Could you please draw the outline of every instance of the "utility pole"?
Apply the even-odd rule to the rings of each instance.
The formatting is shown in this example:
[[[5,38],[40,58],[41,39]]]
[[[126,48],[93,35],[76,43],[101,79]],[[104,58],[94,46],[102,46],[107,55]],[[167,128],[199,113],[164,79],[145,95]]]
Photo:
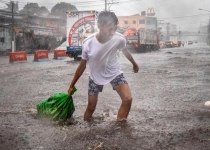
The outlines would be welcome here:
[[[12,42],[11,46],[12,48],[12,52],[16,51],[15,50],[15,41],[14,43],[15,39],[14,26],[14,1],[11,1],[12,7]]]
[[[162,36],[163,36],[161,32],[162,28],[161,24],[165,24],[160,22],[165,21],[163,20],[157,20],[157,29],[158,33],[158,37],[162,42]]]
[[[113,2],[114,1],[112,0],[113,1],[109,3],[107,3],[109,7],[108,8],[109,12],[110,10],[110,8],[112,4],[116,4],[120,2]]]
[[[208,43],[210,46],[210,19],[209,19],[208,32]]]
[[[158,25],[159,24],[163,24],[161,22],[165,20],[157,20]]]
[[[210,44],[210,20],[209,18],[209,23],[207,28],[208,34],[207,35],[207,39],[206,40],[208,41],[206,41],[209,46]],[[205,11],[210,12],[210,10],[207,10],[199,8],[198,10],[202,10]],[[209,16],[210,16],[210,15],[209,14]]]
[[[107,3],[107,0],[105,0],[105,11],[107,11],[107,5],[109,6],[108,9],[109,12],[110,10],[110,8],[112,4],[116,4],[120,2],[113,2],[114,1],[112,0],[113,1],[109,3]]]
[[[105,11],[107,11],[107,0],[105,0]]]
[[[167,39],[165,40],[169,40],[170,27],[169,26],[170,23],[167,23]]]

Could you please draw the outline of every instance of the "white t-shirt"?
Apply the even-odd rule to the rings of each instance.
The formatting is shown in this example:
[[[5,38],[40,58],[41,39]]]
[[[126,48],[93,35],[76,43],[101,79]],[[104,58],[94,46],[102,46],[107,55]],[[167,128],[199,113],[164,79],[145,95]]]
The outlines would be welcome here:
[[[111,39],[105,43],[101,44],[97,39],[96,37],[96,33],[93,34],[83,41],[82,50],[82,59],[88,60],[89,61],[90,73],[90,77],[94,82],[95,83],[99,85],[104,85],[110,82],[117,76],[122,73],[122,72],[119,61],[118,60],[118,55],[119,51],[123,51],[126,47],[126,40],[123,35],[117,32],[116,32]]]

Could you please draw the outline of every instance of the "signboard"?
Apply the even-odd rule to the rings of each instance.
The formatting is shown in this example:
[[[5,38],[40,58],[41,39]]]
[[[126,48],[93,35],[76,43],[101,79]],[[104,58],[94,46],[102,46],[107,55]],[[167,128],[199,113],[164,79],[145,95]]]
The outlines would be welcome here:
[[[93,11],[75,11],[77,12],[73,12],[67,13],[67,46],[81,46],[84,39],[88,37],[89,35],[93,34],[96,30],[96,21],[95,23],[96,18],[96,16],[95,18],[97,12]]]
[[[52,35],[52,30],[47,28],[33,28],[34,34],[35,35]]]

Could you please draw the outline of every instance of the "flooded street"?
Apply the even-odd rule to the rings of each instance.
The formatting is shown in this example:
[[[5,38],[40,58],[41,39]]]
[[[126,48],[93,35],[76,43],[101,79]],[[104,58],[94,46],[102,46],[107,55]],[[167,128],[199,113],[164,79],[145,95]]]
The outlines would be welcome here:
[[[89,68],[87,68],[76,85],[77,91],[73,96],[75,108],[74,116],[66,122],[56,122],[45,120],[41,120],[36,117],[36,104],[57,92],[67,92],[69,86],[79,62],[69,58],[58,60],[53,60],[53,53],[48,54],[50,61],[42,62],[33,62],[33,55],[27,55],[27,62],[10,64],[9,57],[0,57],[0,149],[3,150],[156,150],[202,150],[208,150],[210,146],[210,107],[204,107],[204,103],[210,100],[210,47],[202,43],[196,43],[192,45],[185,45],[184,47],[163,49],[146,53],[141,53],[131,52],[134,58],[140,67],[140,71],[136,74],[132,73],[132,64],[120,53],[120,62],[126,78],[130,86],[133,98],[132,108],[129,115],[127,124],[123,125],[116,123],[117,112],[121,102],[119,97],[109,84],[104,86],[103,92],[99,94],[99,99],[96,110],[94,114],[94,120],[90,123],[83,122],[83,114],[86,108],[87,102],[87,89]]]

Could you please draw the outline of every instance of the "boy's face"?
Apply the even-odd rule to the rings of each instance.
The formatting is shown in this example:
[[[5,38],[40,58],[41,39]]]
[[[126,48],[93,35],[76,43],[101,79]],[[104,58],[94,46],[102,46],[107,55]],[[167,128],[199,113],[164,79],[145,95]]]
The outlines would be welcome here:
[[[117,25],[114,23],[110,23],[108,24],[98,24],[98,27],[100,31],[100,36],[105,39],[109,38],[113,36],[117,29]]]

